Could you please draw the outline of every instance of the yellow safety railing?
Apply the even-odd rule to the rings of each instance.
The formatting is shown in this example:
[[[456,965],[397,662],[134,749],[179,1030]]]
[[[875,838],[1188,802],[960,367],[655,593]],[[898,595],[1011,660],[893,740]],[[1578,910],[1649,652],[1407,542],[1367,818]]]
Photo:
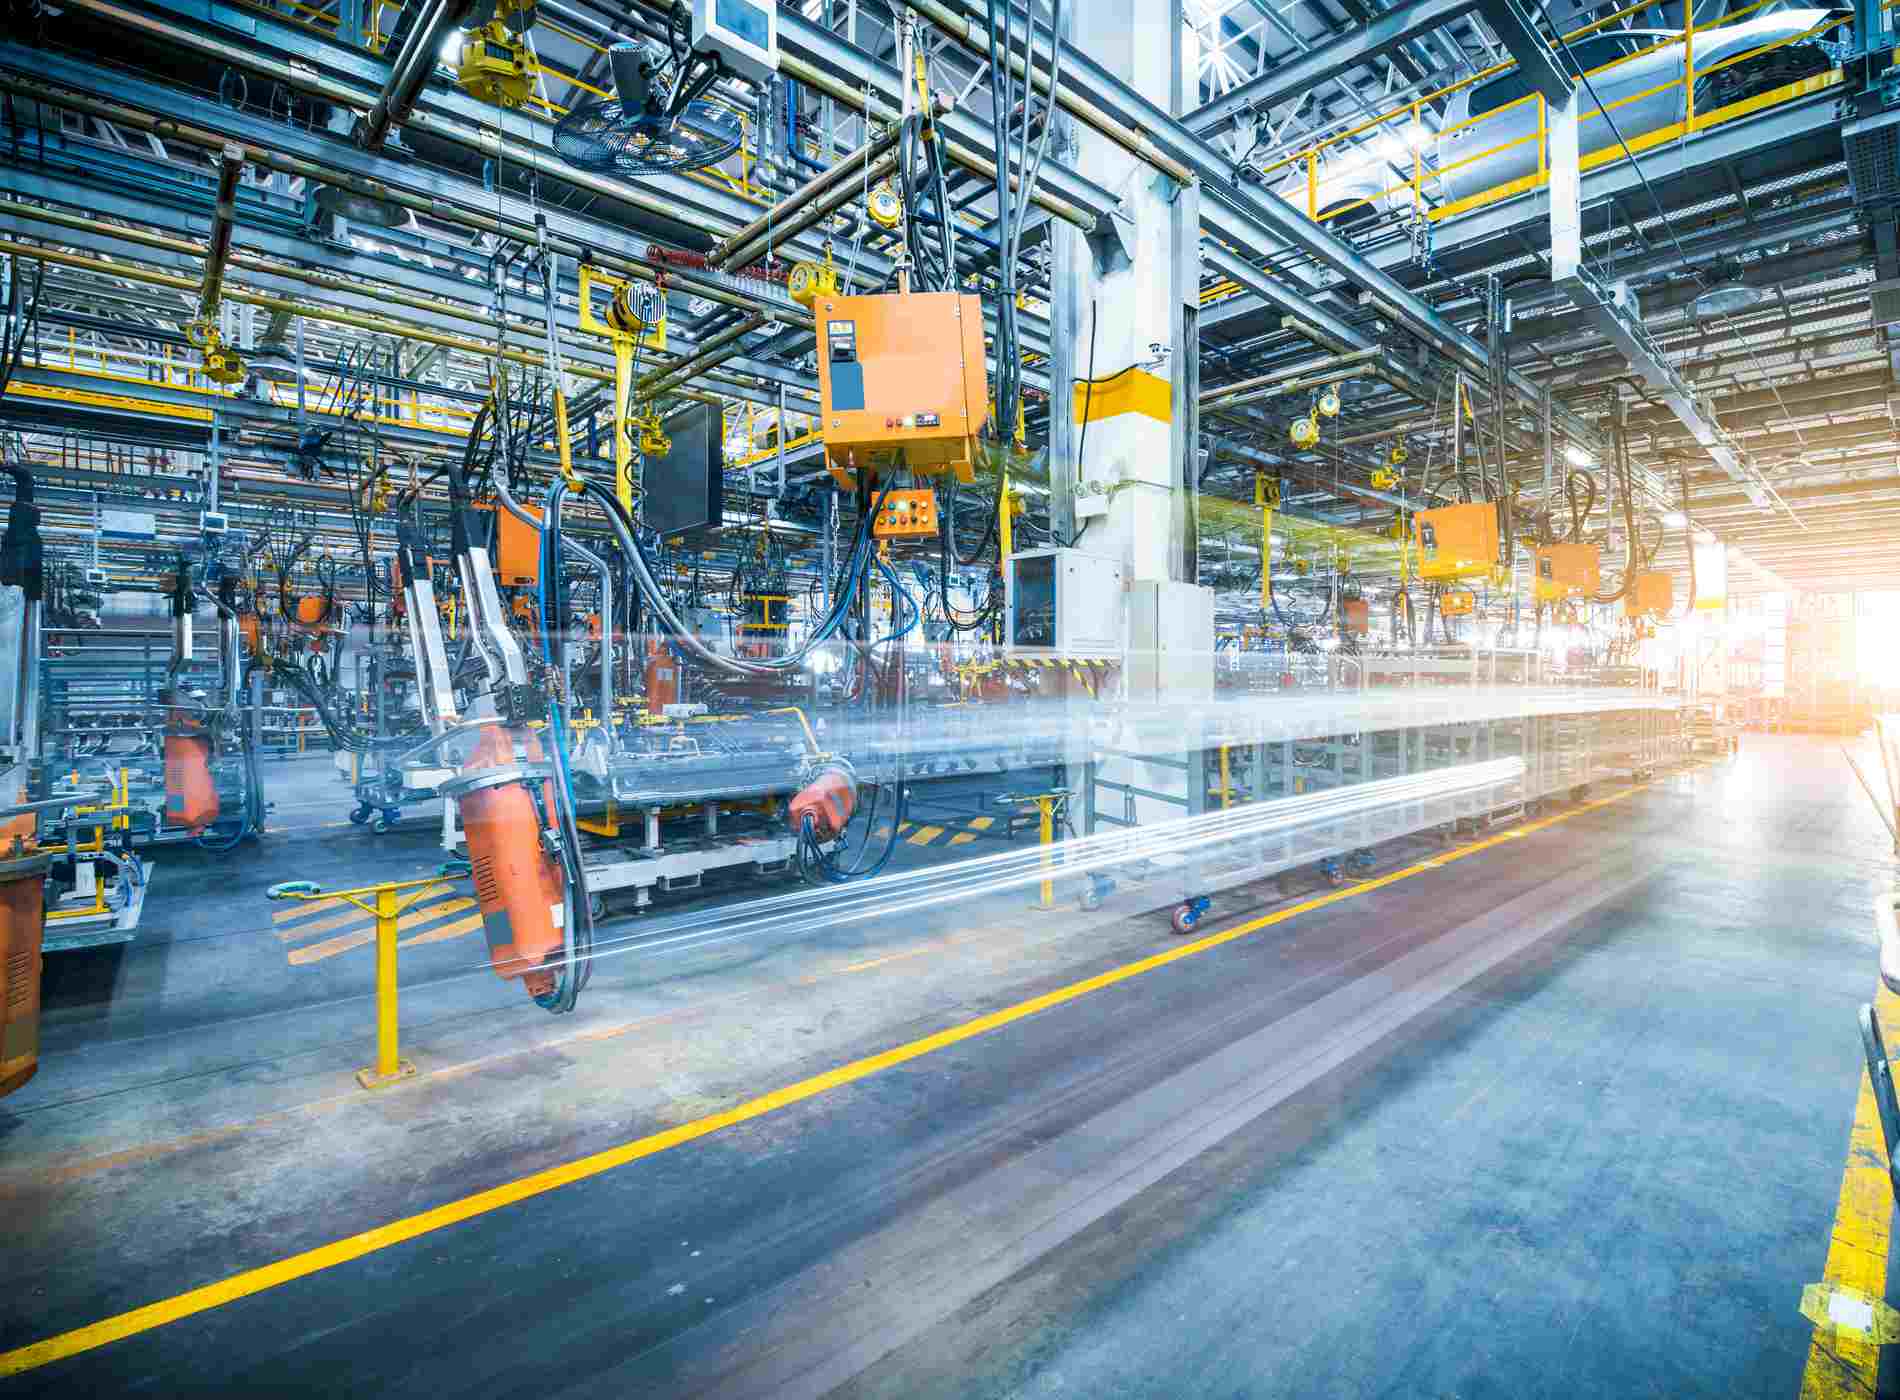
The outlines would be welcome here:
[[[398,973],[397,960],[399,914],[420,901],[451,886],[447,867],[435,876],[414,880],[385,882],[344,891],[328,892],[313,881],[290,881],[273,885],[266,891],[269,900],[342,901],[373,915],[376,920],[377,1055],[375,1065],[357,1071],[358,1082],[366,1089],[376,1089],[417,1074],[414,1064],[400,1058],[398,1042]],[[404,900],[396,896],[403,891],[415,891]]]
[[[1434,105],[1517,68],[1514,61],[1490,66],[1459,81],[1417,97],[1291,153],[1262,169],[1270,186],[1276,173],[1298,169],[1305,175],[1304,207],[1310,219],[1322,223],[1389,201],[1423,210],[1435,222],[1537,188],[1548,181],[1548,122],[1545,98],[1535,92],[1433,132],[1423,121]],[[1657,53],[1682,48],[1680,75],[1637,92],[1617,96],[1599,110],[1585,93],[1581,105],[1581,167],[1588,170],[1840,84],[1842,71],[1832,69],[1702,113],[1696,109],[1696,84],[1714,74],[1786,46],[1815,39],[1848,22],[1850,15],[1836,13],[1805,29],[1698,67],[1695,60],[1696,43],[1764,9],[1771,0],[1759,0],[1708,23],[1696,24],[1692,11],[1684,31],[1585,71],[1592,79]],[[1329,152],[1349,150],[1361,160],[1362,142],[1395,141],[1409,154],[1410,175],[1366,196],[1321,209]],[[1535,146],[1535,172],[1426,208],[1427,190],[1448,175],[1527,144]],[[1528,104],[1536,104],[1536,129],[1467,153],[1434,169],[1426,168],[1426,150],[1456,132],[1481,130]],[[1625,132],[1627,145],[1619,144],[1609,125],[1618,110],[1679,86],[1685,90],[1682,119],[1640,134]],[[1564,35],[1567,43],[1614,30],[1619,20],[1652,8],[1639,2]],[[1240,290],[1230,284],[1209,290],[1209,298],[1217,300]],[[1397,167],[1404,161],[1382,160]]]

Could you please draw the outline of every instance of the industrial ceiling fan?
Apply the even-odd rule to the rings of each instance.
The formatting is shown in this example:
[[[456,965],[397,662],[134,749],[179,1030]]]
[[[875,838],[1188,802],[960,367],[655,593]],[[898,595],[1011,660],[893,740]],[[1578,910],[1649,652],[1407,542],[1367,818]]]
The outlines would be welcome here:
[[[696,170],[718,163],[738,150],[745,134],[738,112],[704,96],[724,70],[717,53],[692,48],[689,35],[674,33],[669,51],[656,45],[620,42],[608,51],[616,97],[582,102],[556,124],[553,137],[556,150],[568,161],[587,170],[611,170],[632,176]]]

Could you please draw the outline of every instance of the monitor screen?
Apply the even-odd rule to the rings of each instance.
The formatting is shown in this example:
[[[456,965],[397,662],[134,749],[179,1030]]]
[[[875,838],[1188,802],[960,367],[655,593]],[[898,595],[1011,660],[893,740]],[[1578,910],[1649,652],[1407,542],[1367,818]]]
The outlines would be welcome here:
[[[711,405],[694,405],[665,420],[662,427],[671,447],[665,455],[648,457],[643,467],[643,522],[666,537],[720,527],[723,511],[723,423],[718,409]]]

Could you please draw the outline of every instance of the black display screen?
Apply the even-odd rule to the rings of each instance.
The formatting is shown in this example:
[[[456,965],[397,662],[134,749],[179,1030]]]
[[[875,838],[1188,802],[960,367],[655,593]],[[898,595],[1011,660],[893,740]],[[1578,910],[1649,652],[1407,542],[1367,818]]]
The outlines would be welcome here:
[[[720,526],[723,514],[723,423],[717,407],[697,404],[663,421],[663,430],[671,445],[666,455],[646,458],[642,477],[645,490],[642,502],[643,522],[666,537]]]

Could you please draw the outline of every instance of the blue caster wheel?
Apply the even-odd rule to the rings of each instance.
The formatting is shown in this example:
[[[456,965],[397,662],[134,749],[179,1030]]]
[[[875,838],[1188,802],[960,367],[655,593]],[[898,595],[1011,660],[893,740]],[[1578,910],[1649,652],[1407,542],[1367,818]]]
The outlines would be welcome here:
[[[1176,935],[1186,935],[1194,929],[1211,906],[1211,900],[1205,897],[1196,897],[1185,901],[1176,907],[1171,916],[1171,926]]]
[[[1328,859],[1321,862],[1319,867],[1320,872],[1328,885],[1337,888],[1344,884],[1346,878],[1344,868],[1337,859]]]
[[[395,808],[385,808],[375,819],[370,829],[377,834],[385,834],[395,826],[400,819],[400,810]]]
[[[1362,848],[1351,853],[1347,863],[1348,868],[1352,873],[1364,875],[1372,871],[1376,863],[1374,853],[1369,849]]]
[[[1099,908],[1107,897],[1114,891],[1115,886],[1113,880],[1100,876],[1091,876],[1088,885],[1081,893],[1078,900],[1080,908],[1085,911],[1092,911]]]
[[[366,804],[359,804],[348,813],[348,819],[351,824],[361,826],[368,822],[374,809]]]

